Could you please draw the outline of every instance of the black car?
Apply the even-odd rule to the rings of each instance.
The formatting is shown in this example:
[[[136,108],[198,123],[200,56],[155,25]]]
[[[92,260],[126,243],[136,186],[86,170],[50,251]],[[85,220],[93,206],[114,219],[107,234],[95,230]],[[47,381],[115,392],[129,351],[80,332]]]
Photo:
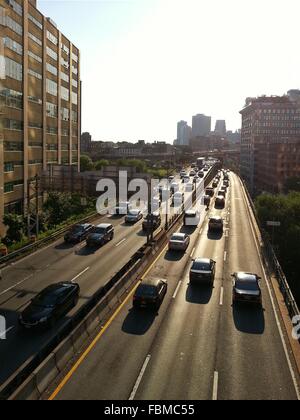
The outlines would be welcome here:
[[[44,328],[52,328],[56,322],[70,311],[74,307],[77,305],[79,297],[80,289],[79,285],[71,282],[63,282],[61,283],[53,284],[45,289],[33,299],[28,307],[21,313],[19,320],[20,325],[26,328],[35,328],[39,327]]]
[[[133,297],[133,306],[136,308],[146,308],[148,307],[158,309],[162,302],[167,292],[167,280],[156,278],[150,278],[143,281],[137,288]]]
[[[93,247],[102,246],[106,243],[110,241],[114,238],[114,229],[113,225],[109,224],[100,224],[92,230],[92,231],[88,236],[86,242],[87,246],[89,247]]]
[[[151,214],[148,214],[143,221],[142,226],[143,231],[148,232],[150,229],[151,231],[151,226],[153,226],[153,231],[155,231],[161,224],[161,217],[159,212],[154,212],[152,215],[152,221],[151,218]]]
[[[205,195],[203,198],[203,203],[205,206],[209,206],[211,201],[211,197],[209,195]]]
[[[219,194],[216,198],[215,203],[215,207],[218,208],[224,208],[225,206],[225,198],[224,196]]]
[[[209,219],[209,231],[219,231],[223,232],[223,221],[222,217],[218,216],[214,216]]]
[[[73,227],[70,231],[65,234],[64,238],[65,242],[70,243],[79,243],[86,239],[89,234],[93,228],[94,226],[91,224],[78,224],[74,226]]]
[[[215,272],[216,262],[211,259],[205,258],[198,258],[194,260],[192,266],[190,270],[190,283],[192,284],[196,283],[198,284],[209,283],[207,284],[213,285],[215,276]]]
[[[262,294],[259,282],[261,278],[256,274],[241,272],[236,273],[232,274],[233,280],[233,305],[237,302],[252,303],[257,305],[262,306]]]
[[[206,187],[205,194],[210,196],[211,197],[215,196],[214,195],[214,188],[210,187],[208,187],[207,189]]]

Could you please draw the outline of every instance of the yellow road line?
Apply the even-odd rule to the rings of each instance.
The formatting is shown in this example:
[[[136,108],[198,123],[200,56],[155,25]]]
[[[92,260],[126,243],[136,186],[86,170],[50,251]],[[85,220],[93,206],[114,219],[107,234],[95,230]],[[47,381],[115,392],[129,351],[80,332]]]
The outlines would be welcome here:
[[[107,322],[100,332],[87,349],[81,356],[72,368],[64,378],[49,398],[49,402],[50,401],[54,400],[71,378],[78,369],[89,354],[101,338],[102,336],[123,308],[132,296],[141,282],[140,280],[124,301],[117,309],[111,317]],[[168,246],[167,244],[158,256],[146,271],[141,278],[142,281],[152,269],[156,263],[161,257],[167,248]]]

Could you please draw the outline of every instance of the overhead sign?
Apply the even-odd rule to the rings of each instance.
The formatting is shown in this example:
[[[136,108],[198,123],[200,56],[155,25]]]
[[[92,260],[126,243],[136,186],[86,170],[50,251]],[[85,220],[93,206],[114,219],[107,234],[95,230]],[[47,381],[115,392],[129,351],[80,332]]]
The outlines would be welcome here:
[[[267,221],[267,226],[275,227],[279,227],[281,226],[281,222],[271,221]]]

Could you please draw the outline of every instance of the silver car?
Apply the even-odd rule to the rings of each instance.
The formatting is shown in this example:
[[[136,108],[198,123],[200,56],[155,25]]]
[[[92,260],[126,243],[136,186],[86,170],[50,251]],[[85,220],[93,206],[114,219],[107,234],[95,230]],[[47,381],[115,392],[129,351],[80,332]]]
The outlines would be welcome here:
[[[125,217],[125,222],[128,223],[136,223],[143,218],[143,215],[141,210],[137,209],[133,209],[129,211],[129,212]]]
[[[170,239],[169,242],[169,250],[180,251],[186,251],[187,247],[188,248],[190,241],[190,239],[189,235],[182,233],[174,233]]]

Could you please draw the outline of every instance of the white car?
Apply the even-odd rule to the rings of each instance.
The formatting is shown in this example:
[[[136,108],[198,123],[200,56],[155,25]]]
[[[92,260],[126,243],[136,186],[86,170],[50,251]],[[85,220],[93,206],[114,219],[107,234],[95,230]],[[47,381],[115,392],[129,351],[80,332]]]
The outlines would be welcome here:
[[[181,192],[177,192],[173,195],[172,199],[172,203],[174,207],[179,207],[183,205],[184,203],[184,193]]]
[[[193,192],[194,186],[194,184],[190,182],[186,184],[185,185],[185,191],[188,192]]]
[[[186,251],[190,243],[190,239],[189,235],[182,233],[174,233],[170,239],[169,242],[169,250],[180,251]]]
[[[143,218],[143,215],[141,210],[139,209],[131,209],[127,215],[125,217],[125,222],[128,223],[136,223]]]
[[[152,202],[152,212],[154,212],[158,210],[159,209],[161,205],[161,201],[159,197],[153,197]]]

